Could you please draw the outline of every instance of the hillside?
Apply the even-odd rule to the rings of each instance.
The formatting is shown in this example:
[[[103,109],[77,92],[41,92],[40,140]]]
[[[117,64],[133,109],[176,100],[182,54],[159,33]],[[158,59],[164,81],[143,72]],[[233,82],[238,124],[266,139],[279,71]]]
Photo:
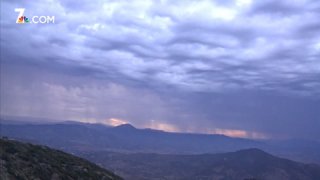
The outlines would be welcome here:
[[[160,179],[173,180],[194,180],[198,179],[205,180],[242,180],[246,179],[255,180],[316,180],[320,179],[320,166],[300,163],[281,158],[276,157],[258,149],[247,149],[229,153],[213,154],[191,155],[175,155],[153,154],[138,153],[132,154],[97,152],[96,153],[82,154],[83,157],[100,164],[108,168],[113,170],[126,179],[135,180],[156,180]]]
[[[111,172],[110,172],[88,161],[60,151],[51,149],[45,146],[41,146],[23,143],[17,141],[2,139],[1,137],[0,142],[0,180],[23,179],[50,179],[54,180],[63,179],[93,179],[116,180],[122,179]]]

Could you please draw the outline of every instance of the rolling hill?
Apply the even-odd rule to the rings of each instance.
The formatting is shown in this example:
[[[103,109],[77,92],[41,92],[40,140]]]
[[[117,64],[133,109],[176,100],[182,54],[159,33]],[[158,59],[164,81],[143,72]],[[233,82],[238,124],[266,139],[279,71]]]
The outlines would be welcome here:
[[[132,154],[100,152],[84,154],[82,156],[103,166],[113,170],[126,179],[135,180],[157,180],[159,179],[174,180],[246,180],[316,180],[320,179],[320,166],[316,165],[300,163],[285,159],[276,157],[258,149],[247,149],[229,153],[212,154],[190,155],[156,154],[136,153]]]

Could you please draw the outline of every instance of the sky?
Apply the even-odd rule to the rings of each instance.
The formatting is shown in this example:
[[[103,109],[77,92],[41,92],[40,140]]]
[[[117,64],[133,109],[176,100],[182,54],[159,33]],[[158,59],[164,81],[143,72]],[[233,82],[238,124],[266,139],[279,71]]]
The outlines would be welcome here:
[[[0,115],[8,116],[34,117],[59,121],[69,120],[114,125],[130,123],[139,128],[151,128],[176,132],[215,133],[238,137],[263,139],[268,138],[289,138],[320,139],[320,1],[316,0],[187,0],[124,1],[106,0],[81,0],[77,1],[65,0],[22,1],[14,0],[3,0],[1,4],[1,84]],[[55,16],[54,23],[36,24],[32,23],[16,24],[18,14],[14,8],[25,8],[24,16],[31,18],[35,16]]]

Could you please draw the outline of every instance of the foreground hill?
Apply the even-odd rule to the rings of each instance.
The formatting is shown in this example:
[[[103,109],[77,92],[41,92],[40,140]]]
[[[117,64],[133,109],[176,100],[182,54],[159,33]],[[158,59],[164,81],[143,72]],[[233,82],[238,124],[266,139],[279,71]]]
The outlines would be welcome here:
[[[135,180],[156,180],[160,179],[173,180],[242,180],[246,179],[249,180],[320,180],[320,166],[308,164],[304,164],[281,158],[276,157],[258,149],[248,149],[229,153],[193,155],[175,155],[153,154],[138,153],[134,154],[112,153],[101,152],[99,153],[82,154],[83,157],[100,164],[108,168],[113,170],[126,179]]]
[[[2,139],[1,137],[0,142],[0,180],[23,179],[50,179],[54,180],[63,179],[93,179],[116,180],[120,180],[121,178],[106,170],[88,161],[63,152],[51,149],[47,147],[23,143],[17,141]]]

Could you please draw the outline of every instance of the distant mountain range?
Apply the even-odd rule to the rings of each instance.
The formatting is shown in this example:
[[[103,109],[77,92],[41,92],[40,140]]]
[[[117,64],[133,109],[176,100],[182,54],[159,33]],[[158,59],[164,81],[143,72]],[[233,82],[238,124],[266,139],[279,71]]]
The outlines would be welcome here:
[[[136,153],[130,154],[120,153],[94,152],[80,155],[107,168],[112,170],[126,179],[135,180],[157,180],[161,179],[172,180],[320,180],[320,166],[304,164],[276,157],[257,149],[247,149],[229,153],[212,154],[190,155],[175,155]]]
[[[320,166],[315,164],[305,164],[276,157],[265,152],[308,162],[320,162],[320,146],[318,142],[299,140],[285,140],[281,141],[269,140],[255,140],[229,137],[221,135],[195,134],[185,133],[172,133],[150,129],[138,129],[129,124],[113,127],[100,124],[90,124],[70,121],[58,123],[54,122],[46,123],[10,121],[1,120],[0,135],[28,142],[45,145],[71,153],[91,161],[113,171],[126,179],[135,180],[156,180],[160,179],[175,180],[191,180],[198,179],[204,180],[219,179],[224,180],[243,179],[283,180],[290,179],[315,180],[320,179]],[[29,166],[28,162],[41,162],[37,158],[42,159],[43,150],[36,148],[28,159],[26,153],[31,151],[23,151],[21,156],[11,156],[11,161],[16,161],[16,157],[24,165]],[[30,165],[32,169],[26,169],[22,172],[17,171],[23,167],[16,166],[17,174],[26,172],[28,176],[33,177],[32,173],[39,173],[37,167]],[[47,150],[51,153],[57,152],[57,158],[52,159],[44,158],[59,166],[63,161],[55,161],[62,152]],[[16,143],[15,147],[22,147],[27,146],[32,148],[36,146]],[[6,174],[11,173],[6,169]],[[1,168],[5,167],[2,163]]]
[[[122,178],[84,159],[56,150],[51,149],[45,146],[34,145],[6,139],[0,138],[0,180],[27,179],[47,179],[56,180],[63,179],[67,180],[78,179],[78,180],[85,179],[89,179],[93,180],[97,179],[106,180],[121,180]]]
[[[64,123],[48,124],[12,124],[2,123],[1,128],[1,135],[15,138],[46,145],[73,152],[74,151],[95,151],[106,150],[111,151],[134,152],[179,153],[187,153],[185,154],[196,153],[223,152],[236,150],[258,146],[264,144],[260,142],[246,139],[232,138],[226,136],[220,135],[194,134],[178,133],[172,133],[150,129],[137,129],[131,125],[127,124],[114,127],[107,126],[99,124],[90,124],[75,122],[62,122]]]
[[[0,135],[35,143],[45,145],[69,152],[75,153],[84,152],[106,151],[123,152],[161,153],[172,154],[193,154],[230,152],[250,148],[258,148],[273,154],[295,160],[311,163],[320,163],[320,143],[315,141],[297,140],[255,140],[239,138],[233,138],[222,135],[206,134],[172,133],[150,129],[138,129],[128,124],[115,127],[106,126],[101,124],[90,124],[70,121],[58,123],[54,122],[42,124],[38,123],[22,123],[18,121],[11,121],[1,120]]]

